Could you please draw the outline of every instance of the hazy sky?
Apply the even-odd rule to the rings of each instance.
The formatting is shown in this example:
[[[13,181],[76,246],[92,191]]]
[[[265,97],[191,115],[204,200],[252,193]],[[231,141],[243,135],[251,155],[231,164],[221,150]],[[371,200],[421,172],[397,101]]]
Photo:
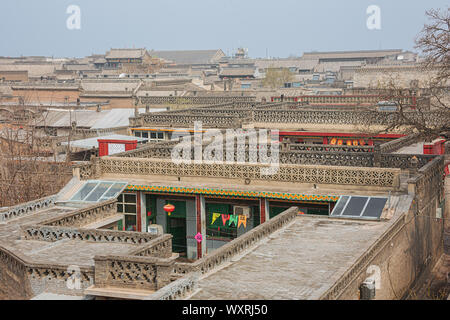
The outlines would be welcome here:
[[[220,49],[230,54],[240,46],[247,48],[250,57],[263,57],[267,55],[276,57],[299,56],[306,51],[328,51],[368,49],[413,49],[415,37],[426,21],[425,10],[432,8],[446,8],[448,0],[282,0],[38,0],[1,0],[0,5],[0,56],[41,55],[60,57],[80,57],[96,53],[103,53],[113,47],[143,47],[158,50],[205,49]],[[366,25],[367,17],[366,10],[369,5],[379,5],[381,16],[381,30],[369,30]],[[70,15],[66,11],[69,5],[78,5],[81,11],[81,28],[73,30],[67,29],[66,22]]]

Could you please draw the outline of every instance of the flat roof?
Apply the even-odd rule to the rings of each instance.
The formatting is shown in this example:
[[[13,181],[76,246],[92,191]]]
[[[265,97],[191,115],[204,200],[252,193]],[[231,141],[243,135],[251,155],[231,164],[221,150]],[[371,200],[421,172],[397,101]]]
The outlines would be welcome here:
[[[84,139],[71,141],[70,144],[72,147],[76,147],[86,149],[98,148],[99,146],[98,140],[114,140],[139,141],[145,141],[146,139],[133,136],[131,136],[114,134],[112,135],[107,135]],[[61,142],[61,145],[66,145],[69,143],[67,142]]]
[[[299,216],[292,222],[274,233],[239,257],[233,259],[222,267],[212,271],[201,278],[198,283],[199,291],[189,298],[196,300],[229,299],[243,300],[252,299],[256,300],[265,299],[297,300],[304,299],[318,299],[348,270],[391,225],[395,221],[374,222],[341,220],[304,215]],[[403,207],[407,207],[411,202],[410,198],[404,196]],[[397,219],[401,212],[396,212]]]

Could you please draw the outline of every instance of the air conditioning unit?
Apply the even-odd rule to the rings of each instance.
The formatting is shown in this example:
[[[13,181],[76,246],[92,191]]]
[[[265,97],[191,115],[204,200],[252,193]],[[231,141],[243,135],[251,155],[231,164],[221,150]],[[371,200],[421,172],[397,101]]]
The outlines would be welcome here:
[[[234,206],[233,209],[233,214],[236,215],[244,215],[248,218],[246,219],[250,218],[250,207],[246,206]]]
[[[442,209],[443,208],[439,207],[436,209],[436,218],[441,219],[442,217]]]

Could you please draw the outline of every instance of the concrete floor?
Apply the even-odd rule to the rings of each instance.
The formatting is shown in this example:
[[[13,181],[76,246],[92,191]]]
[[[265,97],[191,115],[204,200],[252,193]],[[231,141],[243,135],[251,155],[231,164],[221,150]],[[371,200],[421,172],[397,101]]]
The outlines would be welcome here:
[[[199,282],[199,291],[190,299],[280,299],[284,300],[295,299],[317,299],[349,268],[388,227],[388,222],[359,222],[354,221],[303,216],[297,218],[290,224],[272,235],[268,239],[237,261],[230,263],[225,267],[203,277]]]

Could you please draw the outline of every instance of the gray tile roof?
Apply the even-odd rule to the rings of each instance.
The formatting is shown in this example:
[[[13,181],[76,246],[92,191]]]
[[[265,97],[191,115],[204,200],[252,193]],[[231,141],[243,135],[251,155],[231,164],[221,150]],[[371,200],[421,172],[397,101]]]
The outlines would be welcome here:
[[[178,64],[208,64],[215,63],[219,61],[221,57],[226,56],[220,48],[215,50],[184,50],[162,51],[151,51],[148,53],[152,56],[156,56],[165,60],[172,61]]]
[[[108,51],[105,57],[107,59],[124,59],[128,58],[132,59],[141,58],[145,55],[146,49],[110,49],[112,50]]]

